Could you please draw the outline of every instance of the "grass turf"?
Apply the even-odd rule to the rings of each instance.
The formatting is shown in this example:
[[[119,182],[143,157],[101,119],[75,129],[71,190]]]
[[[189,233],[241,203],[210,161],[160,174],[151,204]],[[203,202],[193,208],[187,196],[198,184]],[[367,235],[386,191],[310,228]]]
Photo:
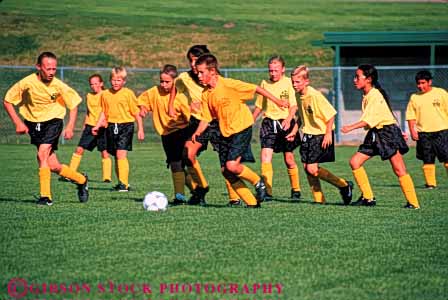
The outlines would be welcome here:
[[[134,190],[128,193],[115,193],[108,191],[111,185],[100,182],[100,153],[86,153],[79,168],[88,172],[90,179],[90,201],[86,204],[77,203],[75,187],[69,183],[58,182],[53,174],[52,188],[55,204],[51,207],[38,207],[33,203],[38,194],[38,185],[34,147],[29,145],[0,145],[0,159],[2,170],[0,197],[0,258],[1,272],[0,299],[8,299],[7,286],[12,278],[21,278],[36,284],[24,299],[48,298],[107,299],[379,299],[446,299],[448,291],[447,245],[448,184],[445,170],[438,164],[439,188],[430,191],[423,189],[421,165],[414,157],[414,148],[406,157],[408,171],[412,174],[422,207],[418,212],[401,208],[405,201],[389,163],[374,158],[365,165],[378,202],[376,208],[343,207],[336,189],[323,182],[328,202],[325,206],[313,206],[304,173],[301,169],[302,202],[298,204],[289,202],[289,183],[281,156],[275,156],[274,202],[263,204],[262,209],[227,208],[224,184],[218,169],[217,155],[211,151],[202,154],[200,160],[211,187],[206,208],[185,206],[171,207],[163,214],[143,211],[141,200],[148,191],[159,190],[172,197],[171,175],[165,167],[163,150],[159,143],[137,144],[129,156],[131,168],[130,182]],[[205,293],[161,293],[159,287],[165,283],[239,284],[240,294]],[[352,180],[347,161],[357,148],[337,147],[337,162],[324,165],[336,174]],[[42,283],[90,286],[90,291],[63,292],[42,294]],[[243,294],[243,284],[282,284],[282,292]],[[57,156],[64,162],[69,161],[74,146],[61,146]],[[123,285],[135,283],[135,293],[123,291]],[[143,282],[151,287],[152,294],[141,293]],[[259,163],[251,165],[259,171]]]

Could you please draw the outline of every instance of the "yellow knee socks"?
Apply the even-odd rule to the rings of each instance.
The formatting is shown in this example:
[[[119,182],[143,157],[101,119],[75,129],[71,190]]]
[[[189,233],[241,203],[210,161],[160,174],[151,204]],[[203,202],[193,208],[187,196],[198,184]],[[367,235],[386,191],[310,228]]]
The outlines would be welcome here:
[[[321,188],[320,181],[318,177],[307,174],[307,179],[311,188],[314,200],[317,203],[321,203],[321,204],[325,203],[325,198]]]
[[[400,186],[405,197],[408,203],[412,204],[415,207],[420,207],[419,204],[417,197],[412,179],[410,175],[406,173],[406,175],[399,177],[399,180]]]
[[[318,177],[323,180],[339,188],[345,187],[348,185],[347,181],[333,174],[325,168],[319,167]]]
[[[296,168],[287,169],[288,174],[292,190],[295,191],[301,191],[300,186],[299,171],[298,167],[294,167]]]
[[[266,190],[267,194],[272,195],[272,190],[273,176],[273,172],[272,163],[261,163],[261,175],[263,178],[264,182],[266,186]]]
[[[111,158],[103,158],[102,161],[102,173],[103,181],[111,181],[112,174],[112,162]]]
[[[78,155],[77,153],[73,153],[72,156],[69,166],[72,170],[77,171],[78,168],[80,164],[82,157],[82,155]]]
[[[40,192],[40,196],[43,197],[47,197],[52,200],[51,191],[51,172],[49,167],[42,167],[44,168],[39,168],[39,174]]]
[[[353,175],[361,191],[364,198],[367,199],[372,200],[374,197],[373,192],[371,188],[367,174],[364,168],[362,167],[361,167],[355,170],[352,170]]]
[[[60,171],[59,175],[66,178],[71,180],[77,183],[78,184],[82,184],[86,182],[86,180],[85,176],[78,172],[70,168],[66,165],[62,165],[61,171]]]

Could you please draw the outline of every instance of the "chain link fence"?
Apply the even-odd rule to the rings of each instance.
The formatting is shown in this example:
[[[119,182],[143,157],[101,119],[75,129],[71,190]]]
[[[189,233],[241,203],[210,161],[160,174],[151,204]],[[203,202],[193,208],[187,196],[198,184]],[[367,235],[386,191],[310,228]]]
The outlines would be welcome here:
[[[357,121],[361,115],[361,92],[356,90],[353,85],[353,77],[357,67],[311,67],[310,77],[311,85],[322,92],[339,112],[336,119],[336,143],[357,144],[364,138],[364,131],[360,129],[343,136],[338,129],[343,125]],[[407,125],[405,121],[405,111],[410,95],[416,91],[415,80],[415,74],[419,71],[425,69],[430,71],[433,75],[433,85],[448,89],[448,65],[439,65],[437,66],[378,66],[380,83],[390,97],[394,112],[403,130],[407,130]],[[100,74],[107,83],[111,68],[95,68],[59,67],[57,76],[84,96],[89,90],[88,77],[94,73]],[[159,69],[128,68],[127,86],[138,95],[147,89],[159,83]],[[7,90],[17,81],[35,71],[34,66],[0,66],[0,95],[4,96]],[[220,70],[223,76],[258,84],[264,79],[268,79],[268,72],[266,68],[252,68],[228,69],[224,68]],[[19,136],[15,134],[15,129],[5,110],[0,109],[0,143],[29,143],[29,137],[25,135]],[[79,108],[79,113],[74,138],[70,141],[61,140],[61,143],[77,144],[81,133],[86,107],[82,103]],[[161,139],[153,132],[151,120],[145,119],[145,130],[148,141],[158,141]],[[254,130],[254,141],[258,141],[258,127],[260,122],[256,123]],[[288,77],[291,69],[287,69]]]

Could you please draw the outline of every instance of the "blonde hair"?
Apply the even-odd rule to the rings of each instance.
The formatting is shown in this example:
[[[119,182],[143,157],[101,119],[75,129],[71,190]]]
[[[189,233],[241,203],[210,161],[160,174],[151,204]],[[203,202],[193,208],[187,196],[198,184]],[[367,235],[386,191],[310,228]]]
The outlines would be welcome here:
[[[127,74],[127,72],[125,68],[123,67],[114,67],[111,72],[110,79],[115,76],[120,77],[124,80],[126,80]]]
[[[292,70],[291,75],[291,77],[295,76],[299,76],[305,79],[309,79],[309,70],[307,66],[305,65],[300,65],[298,66]]]

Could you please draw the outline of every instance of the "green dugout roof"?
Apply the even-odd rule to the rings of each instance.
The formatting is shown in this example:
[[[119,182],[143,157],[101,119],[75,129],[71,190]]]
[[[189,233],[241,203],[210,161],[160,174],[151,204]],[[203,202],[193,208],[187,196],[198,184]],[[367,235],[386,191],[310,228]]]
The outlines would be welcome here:
[[[448,45],[448,31],[423,31],[395,32],[324,32],[324,39],[319,41],[314,41],[312,44],[316,46],[327,46],[331,47],[340,46],[408,46],[431,45]]]
[[[446,64],[448,60],[448,31],[393,31],[389,32],[324,32],[324,40],[313,41],[311,45],[323,47],[332,47],[335,51],[335,66],[356,65],[356,58],[365,55],[370,55],[372,60],[378,64],[388,63],[395,64],[409,65],[436,64]],[[359,49],[364,53],[360,54]],[[406,57],[405,59],[399,57]]]

